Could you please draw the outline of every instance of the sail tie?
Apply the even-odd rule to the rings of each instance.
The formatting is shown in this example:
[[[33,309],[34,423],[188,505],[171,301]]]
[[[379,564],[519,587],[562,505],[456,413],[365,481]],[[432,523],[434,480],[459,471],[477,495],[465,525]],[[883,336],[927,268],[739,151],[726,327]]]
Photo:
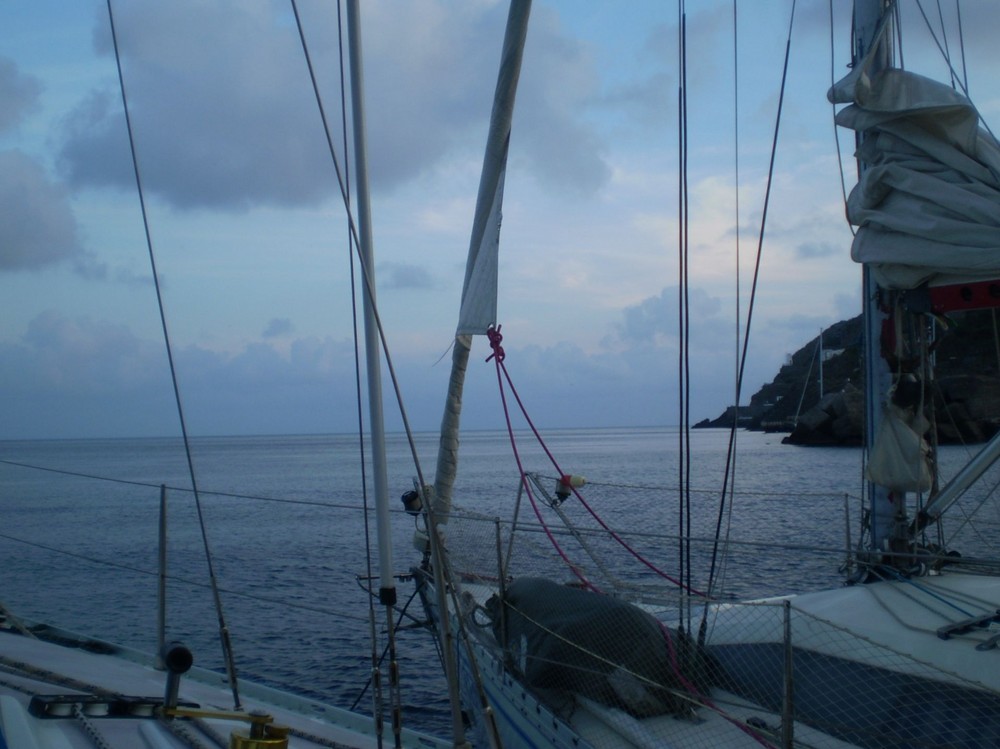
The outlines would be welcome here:
[[[505,357],[505,352],[501,344],[503,337],[500,331],[501,325],[494,326],[490,326],[486,333],[493,353],[484,361],[489,362],[495,358],[498,365],[504,361]]]

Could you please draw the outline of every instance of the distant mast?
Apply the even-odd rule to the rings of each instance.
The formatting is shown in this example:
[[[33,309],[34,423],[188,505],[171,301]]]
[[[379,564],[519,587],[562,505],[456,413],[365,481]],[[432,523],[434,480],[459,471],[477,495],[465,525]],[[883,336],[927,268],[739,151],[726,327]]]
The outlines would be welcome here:
[[[819,352],[819,359],[818,396],[818,400],[822,400],[824,394],[823,369],[824,359],[823,334],[822,328],[820,329],[818,346]]]

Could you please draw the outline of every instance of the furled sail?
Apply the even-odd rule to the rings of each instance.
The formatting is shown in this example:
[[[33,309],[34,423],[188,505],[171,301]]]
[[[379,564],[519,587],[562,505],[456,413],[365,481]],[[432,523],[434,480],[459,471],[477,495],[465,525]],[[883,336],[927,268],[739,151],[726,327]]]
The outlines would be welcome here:
[[[936,284],[1000,277],[1000,143],[979,124],[979,113],[969,99],[946,85],[901,69],[887,68],[869,77],[866,64],[859,66],[829,91],[831,102],[848,104],[836,117],[837,124],[866,134],[857,156],[867,167],[848,199],[848,218],[858,229],[852,247],[852,259],[869,265],[882,287],[908,290],[925,283]]]
[[[434,510],[438,513],[440,522],[446,522],[451,500],[452,487],[457,469],[459,424],[465,373],[473,335],[486,333],[489,327],[496,323],[499,238],[505,175],[514,103],[531,5],[530,0],[514,0],[510,6],[474,218],[459,318],[452,358],[452,369],[442,424],[434,489],[435,493]]]
[[[456,335],[484,334],[490,325],[496,324],[499,241],[504,182],[509,135],[509,120],[507,121],[508,135],[502,145],[502,151],[491,158],[487,153],[487,160],[491,162],[492,173],[488,175],[485,170],[481,178],[480,191],[468,258],[459,319]]]

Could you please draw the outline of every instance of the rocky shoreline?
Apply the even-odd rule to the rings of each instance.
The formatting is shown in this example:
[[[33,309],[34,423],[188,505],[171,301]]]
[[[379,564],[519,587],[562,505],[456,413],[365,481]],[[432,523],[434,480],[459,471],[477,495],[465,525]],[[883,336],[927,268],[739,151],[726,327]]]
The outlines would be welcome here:
[[[864,424],[863,370],[861,364],[861,318],[857,317],[834,325],[823,331],[823,394],[819,392],[818,365],[818,336],[793,354],[771,382],[766,384],[751,397],[749,405],[728,409],[717,418],[697,423],[694,428],[731,427],[735,417],[742,428],[788,434],[783,441],[790,444],[822,446],[854,446],[862,444]],[[999,355],[992,310],[955,314],[950,331],[940,339],[937,349],[937,377],[933,391],[938,443],[942,444],[973,443],[988,440],[1000,430],[1000,380],[997,376]]]

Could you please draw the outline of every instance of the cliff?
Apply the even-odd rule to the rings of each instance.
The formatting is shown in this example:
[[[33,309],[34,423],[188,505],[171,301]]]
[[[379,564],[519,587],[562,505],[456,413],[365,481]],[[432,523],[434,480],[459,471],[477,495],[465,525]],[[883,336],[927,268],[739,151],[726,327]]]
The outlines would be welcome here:
[[[739,424],[750,429],[789,433],[784,442],[811,445],[861,445],[864,426],[863,407],[862,329],[860,316],[837,324],[823,331],[822,395],[820,391],[818,336],[793,354],[771,382],[766,384],[751,397],[749,405],[739,407]],[[939,443],[982,442],[1000,430],[1000,346],[992,310],[954,313],[949,318],[949,327],[939,335],[936,347],[937,372],[933,392]],[[716,419],[702,421],[697,427],[728,427],[733,423],[734,409],[730,407]]]

